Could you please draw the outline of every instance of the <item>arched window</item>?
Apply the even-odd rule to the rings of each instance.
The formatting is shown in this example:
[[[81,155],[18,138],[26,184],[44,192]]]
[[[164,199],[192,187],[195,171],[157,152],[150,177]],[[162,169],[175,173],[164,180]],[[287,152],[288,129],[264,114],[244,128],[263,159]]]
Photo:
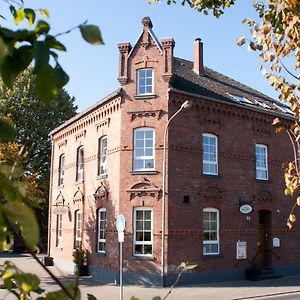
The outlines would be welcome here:
[[[214,255],[219,254],[219,210],[214,208],[206,208],[204,209],[203,210],[203,255]]]
[[[145,127],[141,127],[143,128],[138,128],[134,130],[134,151],[133,166],[133,170],[137,171],[141,171],[154,170],[155,165],[154,154],[154,150],[155,132],[153,128]]]

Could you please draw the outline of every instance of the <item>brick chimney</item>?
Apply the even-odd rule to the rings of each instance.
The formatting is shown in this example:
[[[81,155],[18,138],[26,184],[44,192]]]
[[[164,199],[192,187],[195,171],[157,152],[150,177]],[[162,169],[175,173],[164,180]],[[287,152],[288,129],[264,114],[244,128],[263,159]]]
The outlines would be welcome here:
[[[120,43],[119,45],[118,43],[119,53],[119,72],[118,81],[119,81],[121,85],[125,85],[127,83],[128,77],[128,56],[130,51],[132,47],[130,43]]]
[[[203,60],[203,43],[202,43],[200,38],[196,38],[194,44],[194,65],[193,69],[196,74],[201,75],[204,73]]]
[[[162,76],[165,81],[168,82],[169,82],[172,77],[173,73],[173,51],[175,44],[174,40],[171,38],[164,38],[166,39],[161,39],[161,43],[163,48],[164,64],[164,72]]]

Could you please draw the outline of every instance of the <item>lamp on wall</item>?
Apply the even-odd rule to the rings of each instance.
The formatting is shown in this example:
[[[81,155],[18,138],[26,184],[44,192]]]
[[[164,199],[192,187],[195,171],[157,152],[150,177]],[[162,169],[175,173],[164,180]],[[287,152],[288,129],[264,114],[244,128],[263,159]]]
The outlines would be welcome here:
[[[162,185],[162,234],[161,255],[161,286],[164,287],[165,285],[165,258],[164,260],[165,254],[165,196],[166,192],[165,189],[166,189],[165,185],[166,177],[166,141],[169,125],[172,120],[184,109],[189,109],[192,105],[192,101],[191,101],[186,100],[181,106],[171,117],[168,121],[165,128],[164,133],[163,142],[164,140],[163,149],[163,164]]]

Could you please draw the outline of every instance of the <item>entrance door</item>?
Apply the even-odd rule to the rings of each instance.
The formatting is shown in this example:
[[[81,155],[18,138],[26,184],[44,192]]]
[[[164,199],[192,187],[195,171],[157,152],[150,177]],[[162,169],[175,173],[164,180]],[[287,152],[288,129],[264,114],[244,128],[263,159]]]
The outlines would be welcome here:
[[[270,250],[270,240],[271,218],[271,211],[262,210],[258,212],[258,217],[259,223],[258,221],[257,240],[257,257],[256,262],[259,267],[263,267],[269,265],[270,263],[269,248]]]

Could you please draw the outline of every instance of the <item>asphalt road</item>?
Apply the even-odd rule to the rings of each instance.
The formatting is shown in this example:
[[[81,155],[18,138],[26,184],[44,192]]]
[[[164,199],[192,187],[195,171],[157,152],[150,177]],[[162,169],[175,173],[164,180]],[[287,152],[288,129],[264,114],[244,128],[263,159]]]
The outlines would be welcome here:
[[[241,281],[221,283],[193,285],[191,286],[178,286],[173,289],[167,300],[235,300],[258,299],[270,299],[283,300],[300,299],[300,276],[291,276],[274,279],[259,281]],[[0,265],[6,260],[14,262],[19,268],[26,272],[30,272],[38,275],[41,279],[41,287],[48,291],[54,291],[59,288],[41,266],[39,266],[29,255],[0,254]],[[104,284],[97,278],[88,277],[80,278],[80,288],[82,295],[82,299],[87,299],[87,294],[93,294],[99,300],[115,300],[120,299],[120,290],[119,286]],[[131,285],[129,286],[124,286],[124,300],[129,300],[133,295],[137,296],[141,300],[150,300],[155,296],[159,296],[163,298],[169,292],[169,288],[151,287],[137,286]],[[49,268],[64,284],[75,281],[74,275],[66,273],[54,267]],[[6,290],[0,289],[0,299],[11,300],[16,299],[14,295],[8,294]],[[36,299],[37,295],[32,298]]]

